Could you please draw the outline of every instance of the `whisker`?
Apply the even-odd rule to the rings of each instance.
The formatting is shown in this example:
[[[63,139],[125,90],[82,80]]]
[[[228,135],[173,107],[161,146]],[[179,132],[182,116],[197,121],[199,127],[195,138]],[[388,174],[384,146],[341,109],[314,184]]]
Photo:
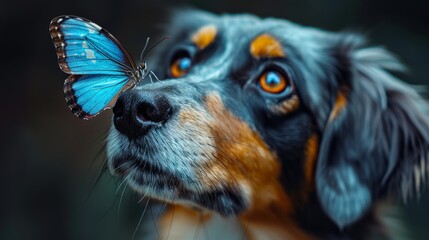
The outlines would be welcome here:
[[[122,185],[123,184],[124,184],[127,179],[127,177],[125,177],[121,183],[120,183],[115,192],[115,194],[117,194],[119,190]]]
[[[169,229],[166,240],[170,239],[169,238],[172,227],[174,216],[175,205],[173,203],[172,206],[172,216],[170,222]]]
[[[121,195],[118,207],[118,211],[117,214],[119,217],[121,206],[122,201],[126,188],[127,190],[127,185],[125,184],[124,188]]]
[[[158,212],[156,216],[156,221],[158,222],[159,219],[161,215],[164,211],[166,208],[168,204],[166,201],[165,197],[162,202],[163,202],[162,206],[160,207]]]
[[[140,198],[137,202],[138,205],[146,196],[147,195],[142,195],[144,196]]]
[[[92,181],[91,186],[88,193],[86,198],[87,200],[89,199],[97,184],[101,179],[105,170],[107,169],[105,151],[107,143],[105,139],[104,139],[107,134],[108,130],[108,128],[103,130],[102,130],[100,134],[95,138],[93,144],[102,140],[102,144],[88,167],[87,171],[91,173],[90,175],[92,176],[92,169],[95,168],[96,170],[95,178],[92,178],[91,183]],[[96,165],[99,161],[99,165],[97,167]]]
[[[147,200],[144,208],[139,220],[137,225],[135,229],[131,238],[131,240],[133,240],[135,236],[140,225],[144,215],[149,204],[150,198],[147,199],[149,200]]]
[[[149,208],[150,212],[154,227],[156,231],[158,238],[159,240],[160,238],[160,234],[156,223],[153,215],[152,206],[152,202],[149,206]]]
[[[107,158],[103,157],[99,168],[97,167],[98,170],[97,171],[95,179],[93,178],[91,186],[87,195],[86,200],[88,200],[93,191],[94,191],[97,184],[101,179],[105,170],[107,170],[106,159]],[[96,160],[102,157],[100,156],[103,156],[106,144],[104,144],[100,150],[97,153],[89,168],[91,169],[95,164],[98,161]]]
[[[242,236],[241,240],[244,240],[247,234],[249,226],[249,220],[248,222],[247,220],[246,225],[244,228],[243,236]]]
[[[198,218],[197,230],[196,228],[193,239],[195,239],[193,240],[197,239],[197,237],[200,231],[201,225],[202,227],[203,218],[203,214],[200,210]]]
[[[206,239],[210,239],[209,236],[208,232],[205,225],[204,224],[200,224],[201,226],[202,231],[204,235],[205,240]],[[203,216],[201,215],[200,215],[201,217]]]
[[[160,240],[161,238],[161,236],[159,232],[158,231],[157,224],[161,215],[161,213],[165,212],[165,210],[168,204],[166,201],[166,200],[165,196],[163,200],[162,199],[163,204],[159,208],[159,210],[156,217],[154,218],[153,216],[152,207],[150,208],[151,212],[152,220],[156,230],[157,230],[158,236]]]
[[[148,190],[146,191],[145,192],[142,197],[137,203],[138,204],[139,203],[147,196]]]

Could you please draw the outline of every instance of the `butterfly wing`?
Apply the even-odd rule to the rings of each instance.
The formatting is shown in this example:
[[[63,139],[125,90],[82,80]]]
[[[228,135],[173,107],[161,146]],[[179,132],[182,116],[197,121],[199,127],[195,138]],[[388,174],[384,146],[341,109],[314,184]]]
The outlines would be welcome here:
[[[88,119],[96,115],[103,110],[112,106],[120,93],[131,87],[135,86],[139,77],[137,74],[136,67],[134,62],[128,53],[122,46],[109,32],[92,22],[83,18],[71,16],[60,16],[52,20],[49,28],[51,36],[55,46],[59,65],[61,70],[72,75],[66,79],[64,86],[64,92],[69,107],[75,115],[83,119]]]
[[[103,110],[112,106],[116,101],[117,96],[121,93],[123,89],[127,89],[129,84],[127,76],[119,75],[71,75],[66,80],[64,86],[64,91],[67,103],[73,114],[74,114],[80,118],[86,120],[95,116]]]
[[[136,68],[135,64],[129,54],[115,38],[106,30],[88,20],[79,17],[69,16],[59,16],[52,20],[49,28],[51,36],[55,46],[60,68],[66,73],[71,74],[97,74],[122,75],[125,73],[132,74]]]

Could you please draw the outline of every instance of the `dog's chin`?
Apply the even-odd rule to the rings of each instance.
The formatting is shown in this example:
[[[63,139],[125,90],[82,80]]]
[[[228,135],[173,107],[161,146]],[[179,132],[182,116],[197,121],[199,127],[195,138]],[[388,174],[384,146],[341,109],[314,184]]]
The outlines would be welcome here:
[[[202,209],[214,211],[226,216],[239,214],[245,210],[247,204],[241,190],[237,187],[220,187],[216,189],[201,190],[196,186],[197,182],[188,180],[191,178],[172,172],[152,164],[147,160],[133,158],[129,156],[123,156],[115,160],[111,170],[116,175],[124,179],[132,189],[143,196],[152,198],[169,203],[180,204]]]

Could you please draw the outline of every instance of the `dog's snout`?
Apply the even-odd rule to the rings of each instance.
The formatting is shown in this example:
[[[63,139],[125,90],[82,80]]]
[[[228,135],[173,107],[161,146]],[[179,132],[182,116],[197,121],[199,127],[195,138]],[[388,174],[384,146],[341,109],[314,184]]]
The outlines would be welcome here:
[[[132,90],[121,94],[113,108],[115,127],[122,133],[126,135],[130,138],[135,138],[143,135],[147,133],[151,127],[168,119],[172,111],[172,107],[167,98],[162,93],[149,91],[142,91]]]

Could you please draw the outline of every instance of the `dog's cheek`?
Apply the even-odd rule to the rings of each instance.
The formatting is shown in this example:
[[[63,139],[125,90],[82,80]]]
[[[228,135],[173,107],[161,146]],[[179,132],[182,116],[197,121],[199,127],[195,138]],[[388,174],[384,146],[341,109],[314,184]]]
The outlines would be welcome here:
[[[205,101],[205,107],[212,119],[209,126],[210,130],[210,134],[214,141],[214,152],[200,169],[200,177],[203,181],[207,189],[231,188],[236,189],[249,207],[257,205],[263,206],[272,202],[276,202],[283,201],[287,206],[290,202],[279,182],[281,167],[276,154],[270,150],[259,134],[252,130],[249,125],[227,110],[221,99],[219,94],[214,92],[207,95]]]

